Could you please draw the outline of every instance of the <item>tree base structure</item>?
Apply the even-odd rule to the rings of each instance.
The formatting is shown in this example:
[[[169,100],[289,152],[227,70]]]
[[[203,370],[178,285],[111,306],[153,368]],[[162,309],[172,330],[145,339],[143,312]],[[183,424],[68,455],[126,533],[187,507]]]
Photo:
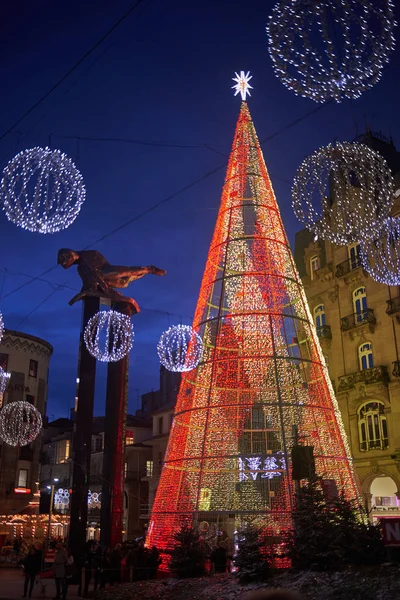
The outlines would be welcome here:
[[[197,525],[206,543],[224,539],[230,552],[234,552],[239,528],[250,524],[262,529],[266,542],[279,555],[285,534],[291,529],[296,485],[292,477],[292,448],[298,444],[313,447],[316,474],[352,499],[359,496],[349,448],[339,409],[300,278],[297,272],[264,160],[247,104],[243,101],[238,121],[222,194],[221,204],[200,290],[193,327],[202,338],[204,349],[202,359],[197,368],[183,376],[166,455],[149,525],[147,544],[168,553],[174,545],[173,534],[183,525]]]

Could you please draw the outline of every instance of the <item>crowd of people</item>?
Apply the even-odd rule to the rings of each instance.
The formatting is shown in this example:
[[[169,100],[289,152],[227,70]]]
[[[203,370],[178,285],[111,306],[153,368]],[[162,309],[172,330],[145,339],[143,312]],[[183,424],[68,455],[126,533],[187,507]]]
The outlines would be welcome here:
[[[95,540],[89,540],[82,555],[75,560],[70,551],[66,549],[60,539],[55,544],[54,562],[50,569],[43,571],[43,556],[40,548],[32,546],[22,562],[25,574],[23,597],[31,597],[35,582],[40,575],[46,576],[46,572],[51,572],[51,576],[55,578],[56,592],[55,600],[66,600],[69,585],[78,585],[78,596],[88,597],[90,583],[93,582],[93,591],[117,584],[155,578],[161,561],[158,549],[154,547],[150,549],[145,548],[143,541],[126,544],[117,544],[113,550],[102,548]],[[246,600],[302,600],[297,594],[287,590],[257,590],[251,592],[246,596]],[[214,549],[211,555],[212,570],[216,573],[221,573],[229,571],[229,559],[226,549],[223,544],[218,544]]]

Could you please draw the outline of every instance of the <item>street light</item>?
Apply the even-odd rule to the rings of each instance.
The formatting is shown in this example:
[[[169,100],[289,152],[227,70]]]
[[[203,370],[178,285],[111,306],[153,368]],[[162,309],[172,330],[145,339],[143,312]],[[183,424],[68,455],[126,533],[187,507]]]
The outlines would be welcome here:
[[[51,490],[50,500],[49,515],[48,522],[47,543],[47,547],[49,547],[51,532],[51,521],[53,506],[54,500],[55,484],[60,480],[57,478],[53,478],[51,485],[47,485],[47,489]]]

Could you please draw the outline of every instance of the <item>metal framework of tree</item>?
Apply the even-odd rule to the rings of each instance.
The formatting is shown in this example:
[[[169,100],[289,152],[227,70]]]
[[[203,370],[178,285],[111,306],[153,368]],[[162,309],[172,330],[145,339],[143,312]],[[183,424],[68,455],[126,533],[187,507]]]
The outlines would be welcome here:
[[[236,530],[249,519],[263,530],[273,544],[278,545],[281,537],[291,526],[295,487],[291,474],[291,449],[297,438],[304,444],[313,446],[317,474],[336,483],[350,498],[358,497],[359,493],[343,423],[301,281],[297,271],[247,103],[242,102],[226,176],[219,213],[207,260],[193,325],[203,340],[203,357],[197,368],[183,376],[166,455],[149,523],[148,543],[166,551],[173,546],[173,533],[184,524],[197,524],[205,534],[215,531],[224,532],[233,546]]]

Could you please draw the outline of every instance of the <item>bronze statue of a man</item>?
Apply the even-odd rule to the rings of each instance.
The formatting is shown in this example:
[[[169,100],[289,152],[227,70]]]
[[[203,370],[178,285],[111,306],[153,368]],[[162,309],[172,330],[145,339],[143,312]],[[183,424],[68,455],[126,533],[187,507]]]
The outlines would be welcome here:
[[[116,266],[109,263],[100,252],[93,250],[74,251],[74,250],[63,248],[58,251],[58,262],[64,269],[68,269],[73,265],[77,265],[77,269],[82,281],[82,291],[72,298],[69,303],[71,305],[87,296],[94,296],[109,299],[113,302],[126,302],[132,305],[134,312],[140,312],[140,309],[135,300],[124,296],[113,288],[125,288],[132,282],[148,274],[152,274],[162,276],[166,274],[166,271],[153,266]]]

